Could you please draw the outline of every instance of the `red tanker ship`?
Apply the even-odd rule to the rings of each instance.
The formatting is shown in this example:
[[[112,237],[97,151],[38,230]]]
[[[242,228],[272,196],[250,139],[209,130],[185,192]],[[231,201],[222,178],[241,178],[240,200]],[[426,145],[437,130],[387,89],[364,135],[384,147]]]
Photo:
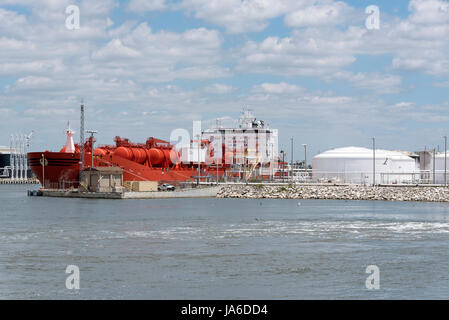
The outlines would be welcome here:
[[[268,128],[263,121],[257,121],[249,111],[244,109],[237,128],[217,126],[201,132],[202,139],[194,141],[190,140],[190,147],[184,147],[180,151],[166,141],[151,137],[147,139],[145,143],[132,143],[127,138],[115,137],[115,145],[102,145],[92,151],[95,141],[93,137],[89,138],[83,145],[84,153],[83,167],[119,167],[123,169],[123,181],[156,181],[177,184],[186,181],[194,181],[198,179],[202,181],[210,181],[234,179],[247,181],[252,178],[259,179],[273,179],[280,175],[277,151],[277,130]],[[30,168],[45,188],[57,189],[74,188],[78,187],[81,167],[81,147],[73,142],[73,132],[69,125],[66,131],[67,138],[65,146],[58,152],[32,152],[27,154]],[[211,141],[219,141],[215,156]],[[83,120],[83,106],[81,106],[82,118]]]
[[[92,167],[92,158],[94,167],[106,167],[111,166],[123,168],[123,181],[157,181],[177,184],[184,181],[195,181],[198,176],[198,163],[181,163],[179,153],[169,142],[151,137],[144,144],[132,143],[127,139],[115,137],[115,145],[105,145],[94,149],[92,157],[92,145],[96,142],[89,138],[84,145],[84,168]],[[32,152],[27,154],[30,168],[45,188],[57,189],[74,188],[78,187],[81,164],[80,149],[79,145],[73,143],[72,132],[70,128],[66,131],[67,137],[66,145],[58,152]],[[216,179],[217,173],[219,178],[224,176],[226,166],[219,165],[207,166],[200,163],[200,178],[202,182],[208,179]],[[207,148],[208,142],[204,139],[201,143],[202,148]]]

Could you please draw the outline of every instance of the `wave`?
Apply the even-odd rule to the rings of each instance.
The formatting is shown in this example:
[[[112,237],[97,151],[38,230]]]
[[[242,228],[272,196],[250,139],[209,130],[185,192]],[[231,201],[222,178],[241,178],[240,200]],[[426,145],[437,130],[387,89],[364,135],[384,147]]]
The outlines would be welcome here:
[[[344,221],[274,220],[259,220],[249,223],[233,224],[198,225],[151,228],[127,226],[126,230],[115,230],[85,231],[81,234],[74,230],[51,230],[47,232],[22,232],[4,234],[0,235],[0,242],[25,242],[37,239],[54,239],[90,241],[95,241],[129,239],[176,240],[197,239],[224,239],[258,237],[329,237],[333,238],[350,237],[360,238],[367,237],[424,236],[444,235],[449,233],[449,223],[443,222],[403,221],[389,222],[358,220]]]

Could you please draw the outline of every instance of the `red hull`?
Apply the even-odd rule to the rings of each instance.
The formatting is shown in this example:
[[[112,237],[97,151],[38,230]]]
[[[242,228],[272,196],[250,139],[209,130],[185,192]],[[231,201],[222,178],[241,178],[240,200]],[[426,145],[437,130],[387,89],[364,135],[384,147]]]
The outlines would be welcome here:
[[[44,187],[54,189],[77,188],[79,183],[80,159],[80,153],[47,152],[38,152],[28,153],[28,157],[30,168]],[[110,153],[94,157],[94,166],[111,166],[123,168],[123,181],[161,181],[175,184],[185,181],[194,181],[198,175],[197,168],[192,166],[174,165],[167,167],[150,167],[146,165],[137,163]],[[201,170],[201,177],[207,176],[215,179],[217,174],[216,167],[205,168]],[[91,152],[85,153],[85,167],[91,167]],[[223,168],[219,167],[218,176],[222,177],[225,171]],[[202,177],[202,182],[206,179]]]
[[[43,186],[47,188],[65,188],[78,187],[80,164],[80,153],[72,153],[50,152],[46,151],[44,152],[38,152],[28,153],[28,161],[31,169]]]

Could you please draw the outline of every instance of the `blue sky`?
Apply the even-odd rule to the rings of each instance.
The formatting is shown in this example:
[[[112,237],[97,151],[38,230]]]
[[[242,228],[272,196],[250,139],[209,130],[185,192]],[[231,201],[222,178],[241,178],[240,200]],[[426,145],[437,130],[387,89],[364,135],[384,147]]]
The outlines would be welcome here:
[[[177,0],[137,0],[61,1],[0,0],[0,112],[3,121],[0,127],[0,145],[8,145],[10,133],[35,131],[32,149],[57,149],[64,144],[63,131],[68,120],[77,128],[79,100],[83,97],[87,108],[87,127],[99,130],[99,143],[112,143],[114,135],[126,136],[136,141],[144,141],[149,135],[167,139],[175,128],[191,129],[192,120],[202,120],[210,124],[217,117],[237,117],[243,105],[253,109],[257,116],[279,130],[281,148],[288,150],[291,136],[296,140],[295,158],[302,158],[302,144],[307,142],[311,154],[342,146],[370,146],[372,136],[376,136],[378,146],[387,149],[418,150],[442,145],[442,136],[448,134],[449,103],[449,4],[447,0],[350,1],[316,0]],[[66,7],[74,4],[80,9],[80,28],[72,31],[66,27]],[[380,9],[380,29],[367,29],[365,8],[374,4]]]

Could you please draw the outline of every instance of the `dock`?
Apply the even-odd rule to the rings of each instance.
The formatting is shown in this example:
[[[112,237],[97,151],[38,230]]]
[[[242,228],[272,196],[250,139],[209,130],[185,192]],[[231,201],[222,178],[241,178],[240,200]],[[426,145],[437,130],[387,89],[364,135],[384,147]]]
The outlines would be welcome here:
[[[28,191],[28,196],[56,197],[63,198],[77,198],[100,199],[162,199],[185,198],[215,198],[221,187],[217,186],[211,186],[213,187],[193,188],[184,189],[177,191],[160,191],[138,192],[129,191],[119,192],[78,192],[78,190],[65,190],[45,189]]]

